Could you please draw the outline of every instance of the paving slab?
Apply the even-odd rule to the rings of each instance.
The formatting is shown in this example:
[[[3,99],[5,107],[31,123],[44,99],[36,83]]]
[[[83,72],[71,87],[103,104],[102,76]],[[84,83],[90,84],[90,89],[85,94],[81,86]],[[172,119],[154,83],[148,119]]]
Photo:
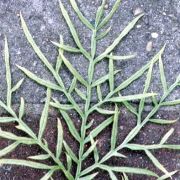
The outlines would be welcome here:
[[[67,26],[60,12],[57,0],[50,1],[46,0],[33,0],[29,1],[23,0],[0,0],[0,52],[3,52],[4,44],[4,34],[8,37],[11,58],[11,62],[13,82],[17,82],[21,78],[25,77],[25,81],[20,89],[13,98],[14,108],[18,107],[20,97],[23,96],[27,104],[26,109],[27,111],[25,120],[34,131],[38,131],[39,118],[44,100],[46,90],[24,76],[15,65],[17,64],[23,66],[47,80],[53,81],[52,76],[40,61],[28,43],[20,26],[19,15],[21,11],[36,42],[51,63],[55,64],[57,53],[56,47],[50,41],[59,41],[59,34],[63,35],[65,43],[75,46]],[[148,62],[159,49],[166,43],[166,49],[163,58],[168,85],[174,82],[180,71],[180,4],[179,0],[123,0],[119,9],[110,22],[107,27],[112,26],[111,33],[103,40],[99,42],[97,55],[102,53],[113,41],[128,23],[140,12],[144,12],[144,17],[140,20],[136,26],[128,35],[117,47],[113,53],[117,55],[137,54],[136,58],[129,61],[121,62],[116,62],[116,68],[122,71],[116,76],[116,86],[126,79]],[[22,167],[6,166],[0,167],[0,180],[21,180],[39,179],[45,172]],[[162,127],[149,124],[135,140],[135,142],[144,143],[152,143],[159,142],[160,138],[171,126],[166,127]],[[149,161],[142,153],[134,153],[126,151],[124,152],[129,158],[125,161],[114,159],[108,163],[114,165],[126,165],[144,167],[156,171],[155,167]],[[67,9],[78,32],[81,36],[81,40],[86,49],[90,50],[90,40],[92,33],[84,27],[75,14],[67,0],[62,0]],[[179,153],[172,151],[162,151],[156,152],[157,157],[169,171],[180,168]],[[119,125],[119,144],[135,124],[135,118],[128,112],[122,109]],[[93,25],[96,10],[101,1],[99,0],[76,0],[83,13]],[[46,136],[52,150],[54,151],[56,139],[56,122],[57,112],[51,111],[49,117],[48,129]],[[73,65],[83,77],[87,78],[87,72],[88,62],[82,56],[71,54],[66,54]],[[41,150],[33,146],[31,150],[27,146],[22,146],[8,156],[12,158],[22,158],[32,154],[41,153]],[[0,99],[5,101],[6,97],[5,67],[2,53],[0,53]],[[102,155],[106,153],[109,147],[107,141],[110,142],[110,128],[106,128],[108,129],[100,135],[98,146]],[[175,119],[180,117],[179,107],[175,108],[169,108],[160,111],[157,118]],[[145,78],[143,77],[135,82],[128,88],[121,93],[125,94],[133,94],[142,92]],[[158,66],[155,66],[153,73],[153,83],[149,90],[162,93],[159,75]],[[108,69],[107,61],[105,60],[97,66],[96,79],[107,73]],[[175,135],[168,141],[171,143],[180,144],[179,131],[180,124],[179,121],[173,126],[175,129]],[[65,123],[62,121],[65,132],[65,138],[76,153],[78,147],[68,133]],[[66,69],[60,72],[67,87],[70,85],[72,76]],[[9,124],[5,125],[0,125],[2,129],[11,131],[19,135],[23,135],[14,129],[15,124]],[[93,127],[95,127],[106,118],[94,113],[91,118],[96,120]],[[105,15],[109,12],[115,0],[107,0]],[[173,100],[179,98],[179,89],[176,89],[169,99]],[[108,174],[101,171],[97,179],[109,179]],[[130,179],[135,180],[147,179],[147,177],[137,176],[131,176]],[[9,142],[0,140],[0,149],[6,146]],[[53,179],[65,179],[61,173],[57,173]],[[74,116],[74,122],[78,129],[80,120]],[[66,98],[62,95],[56,95],[61,101],[66,102]],[[173,180],[178,180],[180,176],[178,173]],[[104,86],[102,91],[107,92],[108,88]],[[84,167],[91,163],[91,159],[85,164]],[[0,115],[4,113],[0,108]],[[92,99],[95,100],[95,92]],[[154,180],[152,177],[147,180]],[[171,158],[171,163],[168,162]],[[82,102],[78,99],[80,104]]]
[[[180,65],[180,18],[180,14],[179,10],[180,4],[179,0],[169,0],[165,1],[161,0],[156,1],[140,0],[124,0],[116,13],[107,27],[112,26],[112,29],[108,36],[98,44],[97,54],[102,53],[113,41],[123,29],[134,17],[138,12],[144,12],[144,17],[139,21],[137,25],[121,43],[117,47],[113,53],[117,55],[124,55],[136,53],[137,57],[129,61],[116,63],[116,68],[121,70],[116,79],[116,85],[126,79],[149,61],[158,50],[166,43],[166,49],[163,58],[168,84],[172,84],[179,73]],[[57,0],[51,1],[36,0],[28,1],[23,0],[19,1],[10,0],[8,1],[0,1],[0,21],[1,25],[0,32],[0,51],[3,52],[4,35],[7,34],[10,49],[12,73],[14,83],[24,76],[15,65],[17,64],[27,68],[44,79],[53,80],[51,75],[37,57],[28,43],[20,26],[19,15],[21,11],[36,42],[46,56],[53,65],[56,61],[57,51],[56,47],[50,41],[59,41],[59,34],[63,35],[65,43],[75,46],[67,26],[61,14]],[[38,104],[44,102],[45,89],[39,86],[27,78],[20,89],[14,96],[13,102],[18,103],[21,96],[25,98],[27,103]],[[81,38],[82,43],[88,51],[90,48],[90,38],[92,33],[84,27],[72,10],[69,2],[64,0],[63,2],[69,13]],[[94,1],[90,0],[85,1],[77,0],[79,7],[90,22],[94,23],[95,14],[97,7],[102,2],[99,0]],[[87,73],[88,61],[81,56],[72,54],[68,54],[67,56],[72,64],[80,73],[83,77],[87,77]],[[5,99],[6,94],[5,69],[2,54],[1,52],[0,57],[1,66],[0,67],[0,99]],[[144,83],[144,78],[134,83],[122,93],[127,94],[139,93],[142,92]],[[162,88],[160,84],[158,68],[156,66],[153,77],[153,83],[150,90],[160,92]],[[98,64],[95,79],[101,76],[108,72],[107,61],[106,59],[102,63]],[[72,76],[66,70],[62,70],[62,76],[67,87],[70,85]],[[115,0],[108,0],[105,13],[109,12]],[[171,97],[172,100],[178,97],[178,88]],[[59,95],[61,101],[66,101],[65,96]],[[103,90],[105,92],[108,90],[106,85]]]

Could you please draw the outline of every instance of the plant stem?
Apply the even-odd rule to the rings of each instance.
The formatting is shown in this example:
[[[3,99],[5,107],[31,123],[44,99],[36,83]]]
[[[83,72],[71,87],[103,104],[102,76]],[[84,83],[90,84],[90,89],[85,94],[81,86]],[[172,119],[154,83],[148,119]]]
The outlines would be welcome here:
[[[23,122],[22,119],[19,118],[16,114],[11,107],[9,107],[10,109],[11,115],[15,118],[19,125],[21,125],[21,126],[25,128],[23,129],[27,129],[26,133],[35,141],[37,145],[47,153],[59,167],[63,172],[67,178],[71,178],[69,179],[72,180],[74,179],[71,173],[68,171],[66,169],[59,159],[54,156],[54,155],[44,143],[38,139],[34,133],[26,124],[26,123]]]
[[[169,95],[174,89],[177,86],[178,82],[176,82],[167,90],[169,91],[165,92],[160,101],[151,111],[144,120],[141,124],[135,126],[137,127],[134,128],[139,127],[137,128],[138,130],[134,133],[133,134],[133,135],[129,137],[127,136],[124,141],[123,141],[121,145],[120,145],[115,149],[110,151],[102,158],[100,162],[94,164],[83,171],[83,175],[87,174],[88,173],[89,173],[95,169],[100,167],[99,165],[104,163],[106,161],[111,157],[113,153],[117,152],[125,147],[127,143],[129,143],[138,133],[144,126],[149,120],[158,110],[161,106],[163,102]],[[134,129],[129,133],[130,134]]]
[[[82,119],[81,132],[81,138],[79,154],[79,159],[76,172],[76,178],[74,179],[78,179],[80,177],[81,173],[83,159],[82,158],[84,151],[84,147],[85,143],[84,142],[86,135],[86,126],[89,115],[88,110],[89,112],[90,107],[92,86],[92,82],[94,74],[94,68],[95,64],[94,62],[94,58],[96,51],[96,34],[97,32],[96,27],[93,31],[92,37],[91,40],[91,58],[89,59],[90,63],[89,62],[88,77],[88,82],[87,93],[87,97],[84,109],[84,113],[85,117]]]

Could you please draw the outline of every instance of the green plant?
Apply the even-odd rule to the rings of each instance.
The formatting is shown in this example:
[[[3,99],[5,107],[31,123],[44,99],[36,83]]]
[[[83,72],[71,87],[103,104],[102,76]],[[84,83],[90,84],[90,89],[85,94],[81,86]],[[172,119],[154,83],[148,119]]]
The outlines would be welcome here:
[[[61,35],[60,43],[53,42],[59,49],[59,53],[55,67],[51,65],[34,41],[21,14],[20,16],[22,26],[25,36],[39,58],[45,65],[52,74],[56,83],[41,79],[36,75],[21,66],[17,67],[30,78],[39,84],[47,88],[47,95],[46,100],[39,124],[39,131],[37,136],[23,120],[25,101],[21,98],[18,114],[13,109],[11,103],[12,94],[21,86],[24,79],[20,80],[13,88],[11,82],[11,75],[9,61],[9,53],[7,40],[5,37],[5,58],[7,85],[7,103],[0,101],[0,106],[6,110],[10,116],[0,118],[0,123],[18,122],[16,128],[26,133],[28,137],[21,137],[9,132],[0,130],[0,137],[14,141],[15,142],[0,151],[1,157],[9,153],[21,144],[29,145],[34,144],[38,145],[44,152],[44,154],[28,157],[31,160],[9,159],[0,159],[0,164],[4,164],[21,165],[39,169],[48,169],[47,174],[42,179],[50,179],[55,171],[62,171],[67,179],[79,179],[84,180],[94,179],[98,173],[98,169],[107,171],[112,180],[118,179],[114,173],[118,172],[122,173],[122,179],[128,179],[127,173],[142,174],[156,177],[160,180],[168,178],[175,174],[178,171],[168,172],[160,162],[156,158],[150,151],[164,148],[178,150],[180,149],[180,145],[166,144],[166,142],[174,130],[170,129],[162,138],[159,144],[144,145],[130,143],[134,138],[147,123],[166,124],[176,123],[176,120],[170,120],[154,119],[153,117],[161,106],[176,105],[180,103],[180,99],[173,101],[165,101],[168,96],[176,87],[180,85],[180,75],[170,87],[167,86],[162,60],[162,56],[165,46],[152,58],[152,60],[126,80],[116,87],[114,83],[114,75],[120,71],[114,70],[114,61],[129,59],[134,55],[124,56],[113,56],[112,51],[129,32],[143,15],[139,15],[127,25],[127,26],[107,49],[101,54],[96,57],[96,47],[97,41],[105,37],[111,29],[109,28],[101,34],[98,33],[100,29],[104,27],[109,21],[119,6],[121,0],[117,0],[109,14],[103,19],[103,13],[105,0],[103,0],[102,4],[98,9],[96,14],[95,25],[93,25],[83,16],[74,0],[69,0],[72,6],[82,23],[92,31],[91,46],[91,52],[88,52],[81,43],[77,33],[67,12],[62,3],[60,1],[60,8],[69,28],[77,47],[72,47],[65,44]],[[70,133],[75,140],[79,143],[79,155],[75,154],[63,137],[63,128],[59,119],[57,119],[57,130],[58,128],[56,153],[52,152],[48,147],[48,143],[43,137],[47,122],[49,106],[57,108],[67,125]],[[125,148],[137,151],[144,151],[148,157],[156,167],[162,171],[163,176],[159,176],[150,170],[133,167],[112,167],[105,162],[113,156],[121,158],[127,158],[120,151]],[[137,125],[133,128],[120,145],[117,145],[118,124],[119,114],[119,104],[124,104],[128,110],[132,112],[137,118]],[[83,78],[64,55],[64,51],[82,54],[89,62],[88,76],[87,80]],[[96,138],[105,128],[112,124],[111,143],[111,147],[108,153],[101,158],[99,156]],[[151,82],[153,65],[158,62],[159,64],[160,75],[164,93],[159,102],[156,98],[154,93],[147,93]],[[143,94],[138,94],[125,96],[121,96],[120,91],[126,88],[134,81],[140,77],[147,71],[147,77],[145,83]],[[90,132],[90,134],[86,134],[87,130],[91,127],[92,122],[88,122],[88,116],[97,110],[100,114],[111,116]],[[109,73],[97,80],[94,80],[94,74],[95,66],[103,59],[109,60]],[[59,73],[60,71],[63,63],[74,77],[71,85],[67,90]],[[52,90],[62,93],[68,98],[68,104],[63,104],[50,96]],[[69,111],[75,111],[81,120],[81,127],[80,131],[77,130],[71,118],[68,114]],[[144,119],[142,116],[145,104],[145,98],[151,98],[154,104],[152,109]],[[92,154],[94,154],[94,164],[84,169],[83,165],[83,161],[88,158]],[[101,91],[101,84],[109,82],[109,93],[104,97]],[[85,102],[82,108],[74,99],[73,93],[78,95]],[[98,99],[96,103],[91,103],[92,91],[96,87]],[[129,101],[140,99],[139,107],[137,110]],[[51,166],[40,162],[46,159],[52,159],[55,163]],[[104,109],[104,105],[111,103],[115,107],[113,111]],[[72,174],[72,161],[77,165],[75,178]],[[77,87],[77,84],[86,87],[86,94],[82,93]],[[64,165],[61,159],[62,152],[66,154],[67,165]],[[86,143],[91,145],[87,150],[85,147]]]

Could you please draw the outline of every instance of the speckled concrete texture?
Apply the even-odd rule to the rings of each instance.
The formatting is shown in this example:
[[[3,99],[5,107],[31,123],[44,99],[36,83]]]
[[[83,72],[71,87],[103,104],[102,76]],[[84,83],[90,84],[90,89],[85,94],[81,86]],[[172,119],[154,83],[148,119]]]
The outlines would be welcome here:
[[[174,82],[179,73],[180,65],[180,7],[180,1],[176,0],[150,0],[122,0],[120,7],[110,22],[107,27],[112,26],[112,30],[106,38],[98,43],[97,55],[103,52],[113,41],[123,29],[134,17],[137,13],[141,12],[145,13],[144,17],[140,20],[136,26],[128,35],[117,47],[113,53],[117,55],[123,55],[137,53],[137,57],[129,61],[123,62],[116,62],[116,68],[121,70],[117,77],[116,86],[128,77],[149,61],[158,50],[166,43],[166,49],[163,58],[168,85]],[[64,36],[65,43],[75,46],[67,26],[61,14],[57,0],[47,1],[49,0],[33,0],[29,1],[23,0],[0,0],[0,51],[3,52],[3,44],[4,34],[7,34],[10,49],[12,73],[14,83],[24,76],[17,68],[15,64],[23,66],[45,79],[53,80],[51,75],[39,60],[27,41],[20,26],[19,17],[19,12],[21,11],[35,40],[41,49],[52,64],[56,62],[57,51],[56,47],[50,41],[58,41],[60,34]],[[18,103],[20,96],[24,97],[27,103],[38,104],[44,102],[45,89],[39,86],[27,78],[20,89],[15,95],[13,102]],[[63,2],[69,13],[71,18],[74,23],[85,49],[90,50],[90,44],[91,32],[81,23],[72,9],[69,2],[65,0]],[[92,24],[94,23],[95,14],[97,7],[102,2],[99,0],[77,0],[78,5],[83,13]],[[68,54],[67,56],[75,68],[79,71],[82,76],[87,77],[87,73],[88,61],[78,55]],[[0,57],[0,98],[5,100],[6,94],[5,69],[2,54],[1,52]],[[135,82],[127,89],[122,93],[126,94],[141,93],[144,85],[144,77]],[[155,67],[153,74],[153,83],[149,91],[161,92],[161,84],[160,84],[158,67]],[[108,69],[106,59],[97,65],[95,79],[107,73]],[[61,73],[67,87],[71,82],[71,76],[66,70],[62,70]],[[106,15],[116,0],[108,0],[105,11]],[[179,94],[178,88],[169,99],[176,99]],[[65,101],[65,97],[61,95],[60,100]],[[103,90],[107,91],[106,85]]]

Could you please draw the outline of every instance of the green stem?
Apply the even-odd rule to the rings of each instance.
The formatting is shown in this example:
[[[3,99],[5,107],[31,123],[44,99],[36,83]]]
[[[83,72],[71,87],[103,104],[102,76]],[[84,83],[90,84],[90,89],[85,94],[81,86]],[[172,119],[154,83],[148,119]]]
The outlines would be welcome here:
[[[75,179],[78,179],[81,175],[81,174],[83,159],[82,157],[84,152],[84,147],[85,143],[84,142],[86,135],[86,126],[89,114],[88,112],[90,108],[92,86],[92,82],[94,74],[94,66],[95,68],[94,58],[96,51],[96,33],[98,32],[94,28],[91,40],[91,58],[89,59],[90,63],[89,62],[88,77],[89,77],[88,82],[87,93],[87,97],[84,109],[84,113],[85,117],[82,119],[81,132],[81,138],[79,154],[79,159],[76,172],[76,176]]]
[[[41,147],[41,149],[43,149],[53,160],[60,168],[68,179],[70,178],[70,180],[73,180],[74,179],[70,172],[66,170],[66,169],[59,159],[54,156],[54,155],[49,149],[42,141],[38,140],[38,139],[34,133],[22,120],[23,119],[20,119],[12,109],[11,107],[11,113],[12,111],[11,115],[15,118],[19,125],[21,125],[21,126],[25,128],[23,129],[27,129],[27,132],[26,133],[35,141],[37,145]]]
[[[91,172],[95,169],[99,167],[99,165],[104,163],[106,161],[111,157],[113,153],[117,152],[125,147],[127,143],[129,143],[138,133],[144,126],[149,120],[158,110],[161,106],[163,102],[169,95],[174,89],[177,85],[177,82],[175,82],[162,97],[159,103],[159,104],[156,105],[147,116],[142,123],[136,126],[135,128],[138,127],[137,129],[138,129],[133,135],[129,137],[127,136],[124,141],[123,141],[121,145],[120,145],[115,149],[110,151],[103,157],[99,163],[96,163],[86,169],[82,172],[82,175],[84,175]],[[130,134],[132,131],[129,133]]]

